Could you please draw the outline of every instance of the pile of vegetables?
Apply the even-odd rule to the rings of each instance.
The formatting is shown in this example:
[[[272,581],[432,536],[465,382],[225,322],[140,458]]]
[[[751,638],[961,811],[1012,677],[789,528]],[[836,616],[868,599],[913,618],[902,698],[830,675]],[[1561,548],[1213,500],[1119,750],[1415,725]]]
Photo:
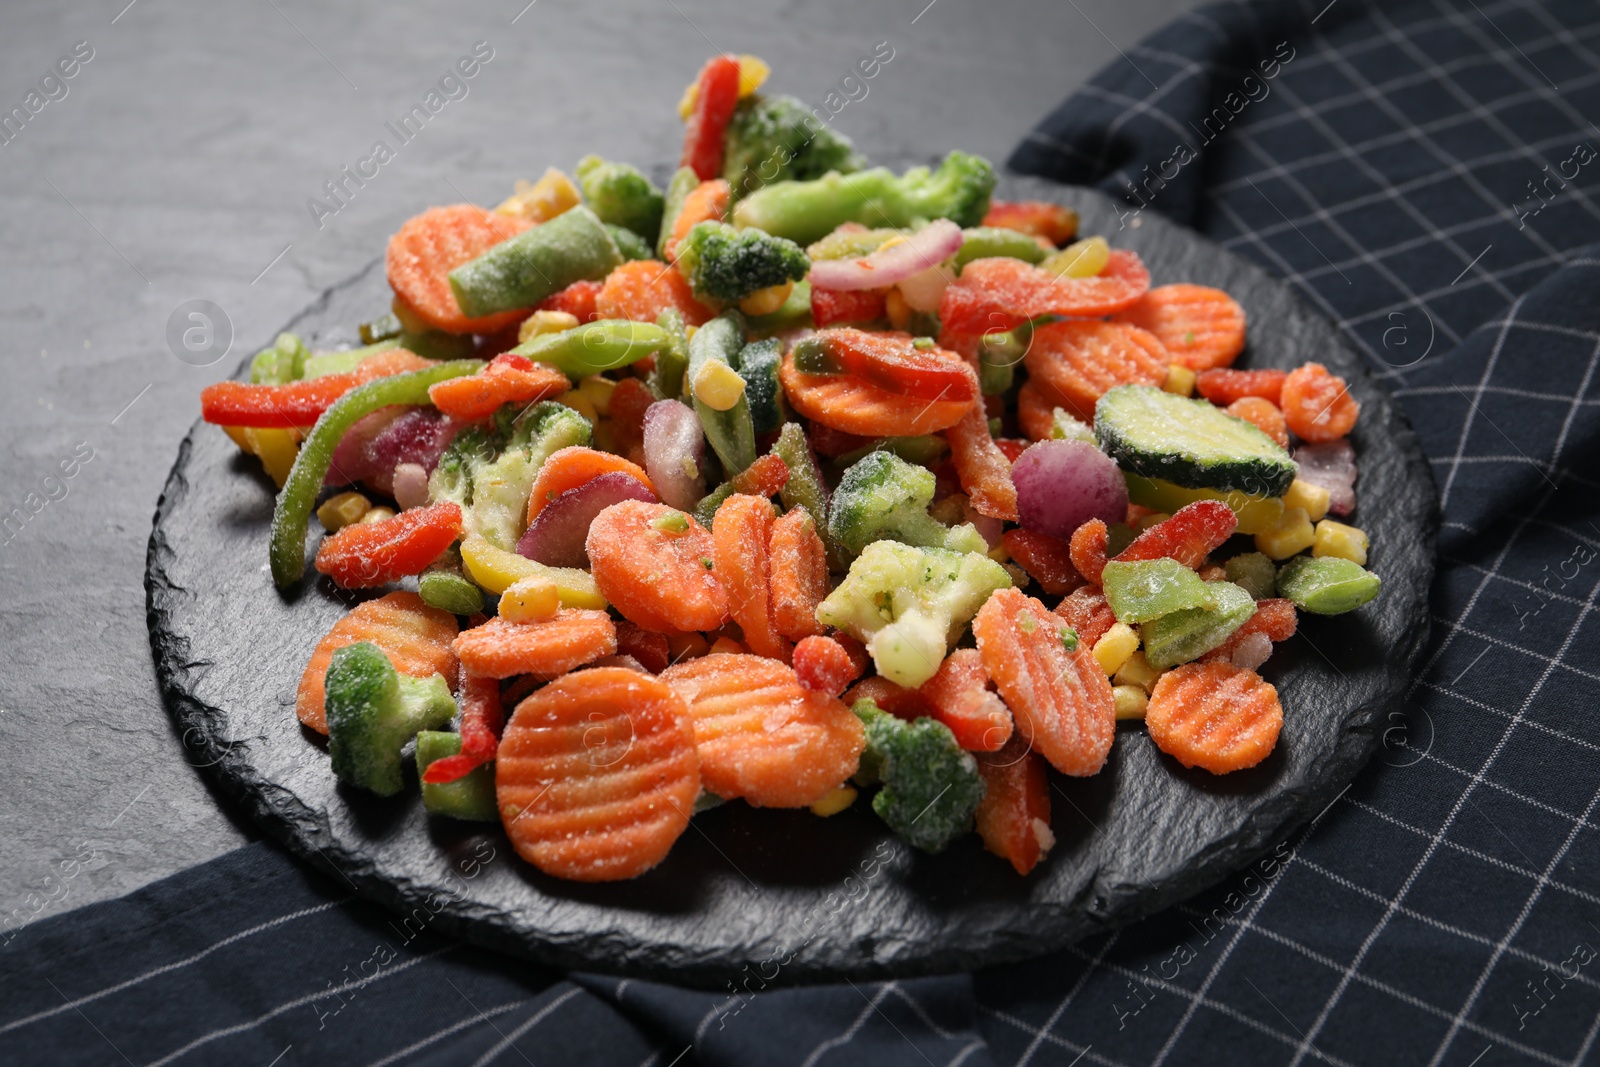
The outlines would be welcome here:
[[[432,208],[404,224],[387,249],[393,305],[359,329],[364,347],[316,352],[288,334],[253,359],[249,380],[207,387],[202,413],[260,461],[279,488],[270,541],[271,576],[284,589],[302,581],[311,516],[325,529],[313,566],[337,587],[376,590],[323,637],[300,679],[298,718],[326,738],[334,774],[381,797],[406,791],[413,758],[425,808],[439,817],[501,822],[520,856],[552,876],[592,881],[633,877],[660,862],[697,812],[729,800],[837,815],[871,790],[870,808],[912,846],[934,853],[975,829],[986,847],[1026,875],[1052,848],[1048,776],[1097,774],[1125,720],[1181,765],[1227,774],[1267,759],[1283,723],[1276,689],[1259,673],[1303,613],[1347,613],[1377,596],[1364,533],[1350,524],[1357,467],[1348,436],[1360,411],[1342,381],[1314,362],[1291,371],[1233,368],[1245,345],[1245,312],[1220,289],[1152,282],[1138,255],[1078,233],[1075,213],[1053,204],[994,202],[991,164],[962,151],[902,174],[871,167],[842,135],[808,123],[798,101],[759,92],[768,72],[759,59],[713,58],[685,94],[682,166],[662,190],[633,165],[586,156],[570,176],[552,168],[491,211],[465,204]]]

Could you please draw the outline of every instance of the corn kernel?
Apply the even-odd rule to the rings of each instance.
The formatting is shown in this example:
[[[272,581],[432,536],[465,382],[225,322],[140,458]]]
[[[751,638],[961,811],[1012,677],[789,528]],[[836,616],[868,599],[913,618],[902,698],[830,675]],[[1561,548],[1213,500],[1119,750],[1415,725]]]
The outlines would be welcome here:
[[[1281,561],[1312,547],[1315,541],[1315,531],[1304,508],[1285,508],[1283,516],[1277,526],[1263,533],[1255,534],[1256,549],[1275,561]]]
[[[1107,631],[1093,647],[1092,654],[1108,676],[1115,674],[1139,647],[1140,641],[1139,634],[1126,624],[1116,623]]]
[[[898,288],[891,288],[888,292],[886,299],[886,312],[892,326],[898,330],[904,330],[908,328],[910,320],[911,308]]]
[[[518,180],[513,194],[495,208],[496,213],[524,218],[536,223],[547,221],[577,205],[581,199],[579,192],[570,178],[560,170],[551,167],[534,183]]]
[[[693,394],[696,399],[717,411],[727,411],[733,409],[744,394],[745,382],[729,365],[719,360],[707,360],[699,369],[693,380]]]
[[[543,334],[563,332],[577,327],[580,323],[576,316],[567,312],[547,310],[540,310],[533,313],[519,325],[518,342],[524,343],[532,338]]]
[[[1142,720],[1145,716],[1148,703],[1148,695],[1143,688],[1133,685],[1118,685],[1113,688],[1115,715],[1116,720]]]
[[[379,505],[371,507],[357,520],[357,524],[372,524],[382,522],[394,518],[396,513],[393,509],[386,506]]]
[[[1153,512],[1139,518],[1131,525],[1135,531],[1140,533],[1170,518],[1170,514],[1163,512]]]
[[[1327,489],[1296,478],[1282,497],[1286,508],[1297,507],[1305,510],[1309,519],[1313,522],[1320,520],[1327,514],[1330,502],[1330,494]]]
[[[739,309],[749,316],[761,316],[771,314],[780,309],[794,290],[794,282],[786,281],[780,284],[754,291],[739,301]]]
[[[592,401],[578,389],[573,389],[554,397],[554,401],[579,412],[593,424],[597,421],[599,416]]]
[[[675,663],[705,655],[709,650],[709,642],[702,634],[695,632],[668,633],[668,647],[670,662]]]
[[[317,510],[316,514],[319,521],[329,533],[334,533],[346,526],[356,523],[371,507],[370,500],[360,493],[351,491],[338,494],[325,501]]]
[[[1196,372],[1180,364],[1170,364],[1162,387],[1164,391],[1186,397],[1192,396],[1195,388],[1197,377]]]
[[[856,789],[848,785],[841,785],[831,790],[818,801],[810,806],[811,813],[826,818],[844,811],[854,803],[858,794]]]
[[[1102,236],[1094,236],[1076,242],[1047,258],[1040,267],[1064,278],[1082,278],[1098,276],[1104,271],[1109,261],[1110,248],[1107,239]]]
[[[534,575],[517,580],[501,594],[499,605],[499,615],[510,622],[529,623],[543,621],[554,617],[560,607],[560,596],[556,584],[544,575]]]
[[[597,374],[583,378],[578,385],[579,391],[589,398],[601,418],[608,418],[611,399],[618,383]]]
[[[298,452],[298,442],[290,431],[285,429],[247,428],[242,432],[250,450],[260,459],[265,470],[279,488],[284,485]]]
[[[1161,672],[1150,664],[1142,650],[1135,650],[1113,675],[1114,685],[1130,685],[1139,687],[1148,692],[1154,685]]]
[[[765,82],[770,73],[770,66],[759,57],[748,54],[742,54],[737,57],[739,64],[739,77],[738,98],[742,99],[755,93]],[[687,121],[693,112],[698,99],[699,83],[698,78],[687,86],[680,98],[678,109],[681,120]]]
[[[739,642],[727,636],[721,636],[709,646],[709,654],[740,654],[746,651],[745,646]]]
[[[1361,566],[1365,566],[1368,558],[1369,538],[1362,529],[1325,519],[1315,524],[1315,540],[1311,551],[1314,557],[1336,557],[1348,560]]]

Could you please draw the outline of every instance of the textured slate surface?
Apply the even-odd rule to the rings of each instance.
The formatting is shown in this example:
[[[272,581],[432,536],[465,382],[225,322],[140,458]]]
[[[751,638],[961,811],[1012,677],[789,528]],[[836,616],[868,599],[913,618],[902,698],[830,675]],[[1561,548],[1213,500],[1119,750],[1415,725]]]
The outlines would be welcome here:
[[[310,578],[285,598],[272,589],[265,562],[271,487],[217,431],[201,426],[185,441],[161,502],[150,550],[149,605],[158,674],[181,732],[206,739],[206,773],[270,832],[312,862],[335,870],[365,895],[406,911],[438,892],[452,897],[439,925],[477,943],[548,961],[692,982],[709,980],[746,961],[787,960],[785,979],[925,973],[1030,956],[1151,912],[1217,881],[1331,801],[1373,750],[1376,724],[1395,703],[1426,632],[1435,521],[1431,478],[1407,424],[1334,330],[1261,271],[1188,232],[1149,216],[1124,239],[1147,258],[1155,283],[1191,279],[1225,287],[1243,303],[1252,323],[1247,365],[1288,366],[1314,356],[1347,378],[1365,410],[1357,433],[1360,515],[1377,548],[1373,566],[1386,582],[1381,599],[1351,617],[1310,620],[1268,668],[1288,710],[1280,746],[1262,766],[1224,779],[1185,770],[1156,751],[1140,728],[1122,728],[1105,772],[1091,780],[1053,779],[1057,849],[1033,876],[1022,881],[969,837],[940,857],[923,856],[898,843],[863,806],[830,820],[730,805],[698,817],[664,865],[631,883],[592,887],[557,882],[510,858],[499,831],[428,819],[414,794],[384,802],[337,788],[321,745],[297,725],[292,712],[294,686],[313,645],[344,609],[349,596]],[[351,339],[352,325],[384,302],[382,270],[376,265],[327,294],[292,325],[324,344]],[[1096,193],[1018,181],[1005,190],[1010,197],[1061,195],[1084,213],[1087,233],[1113,230],[1113,207]],[[454,867],[486,837],[505,858],[463,876]]]

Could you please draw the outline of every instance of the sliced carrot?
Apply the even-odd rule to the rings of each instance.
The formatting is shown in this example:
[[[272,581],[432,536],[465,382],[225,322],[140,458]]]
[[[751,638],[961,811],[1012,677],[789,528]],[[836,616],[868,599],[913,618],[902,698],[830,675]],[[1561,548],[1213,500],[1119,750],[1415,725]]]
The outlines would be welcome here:
[[[432,208],[406,221],[389,241],[386,259],[387,278],[392,288],[423,320],[436,329],[455,334],[491,334],[519,321],[526,314],[518,309],[472,319],[462,313],[447,278],[451,271],[530,227],[526,219],[493,213],[468,203]]]
[[[664,310],[677,309],[687,325],[698,326],[709,320],[714,313],[695,299],[690,286],[680,272],[657,260],[637,260],[624,263],[609,274],[596,299],[595,308],[601,319],[624,319],[653,323]]]
[[[454,643],[455,652],[466,669],[482,677],[503,678],[526,674],[549,680],[617,651],[616,630],[608,614],[599,610],[569,608],[544,621],[520,623],[494,617],[482,625],[462,632]]]
[[[443,413],[459,420],[470,421],[487,418],[501,406],[510,403],[526,404],[561,394],[572,387],[564,374],[549,364],[535,363],[515,354],[504,353],[495,357],[478,373],[438,382],[429,388],[429,399]]]
[[[671,652],[667,635],[646,630],[623,618],[615,623],[616,628],[618,652],[632,657],[653,674],[658,674],[671,663]]]
[[[760,455],[748,468],[733,477],[732,484],[736,493],[768,498],[778,494],[787,483],[789,476],[789,468],[782,458],[772,453]]]
[[[1041,591],[1049,595],[1063,595],[1082,585],[1084,580],[1072,562],[1068,541],[1034,531],[1019,528],[1006,531],[1001,541],[1012,558],[1039,586]]]
[[[1086,521],[1072,534],[1069,551],[1072,565],[1084,579],[1097,586],[1101,583],[1107,558],[1108,538],[1108,529],[1103,520],[1097,518]]]
[[[1078,588],[1064,598],[1055,610],[1055,614],[1067,621],[1078,635],[1080,646],[1092,647],[1117,621],[1099,586],[1091,584]]]
[[[962,748],[977,752],[998,751],[1012,736],[1015,724],[1011,711],[989,687],[991,680],[979,652],[972,648],[962,648],[949,653],[933,677],[918,688],[932,710],[932,716],[949,728]]]
[[[668,668],[661,676],[686,701],[693,720],[702,777],[708,790],[722,797],[742,797],[750,804],[769,807],[808,807],[855,772],[866,739],[860,720],[837,698],[802,687],[793,669],[773,659],[747,654],[713,654]]]
[[[1110,387],[1126,384],[1161,385],[1165,380],[1171,360],[1157,337],[1128,323],[1100,321],[1067,321],[1037,328],[1025,358],[1031,382],[1036,383],[1047,400],[1067,409],[1085,422],[1093,423],[1096,402]]]
[[[327,734],[324,703],[324,678],[333,653],[344,646],[368,640],[379,647],[401,673],[424,680],[437,673],[454,682],[457,675],[457,659],[451,647],[459,629],[455,615],[425,605],[415,592],[398,591],[359,604],[336,623],[317,645],[301,676],[296,697],[296,714],[302,724],[320,733]]]
[[[991,202],[981,226],[1009,229],[1045,239],[1053,245],[1059,245],[1071,240],[1077,234],[1078,216],[1075,211],[1054,203],[1039,201],[1008,201],[996,200]]]
[[[822,634],[825,628],[816,620],[816,608],[829,593],[828,570],[825,547],[817,531],[815,521],[804,507],[795,507],[772,523],[768,546],[770,573],[770,600],[773,622],[778,633],[792,640]]]
[[[1018,519],[1016,490],[1011,478],[1011,462],[996,444],[990,433],[985,409],[981,405],[973,404],[966,415],[946,432],[958,478],[974,509],[981,514],[990,518],[1014,522]]]
[[[550,296],[535,306],[535,310],[558,311],[573,315],[582,324],[601,318],[596,308],[598,296],[603,286],[601,282],[590,280],[581,280]]]
[[[1038,383],[1030,379],[1022,384],[1017,396],[1017,422],[1024,434],[1032,441],[1049,440],[1054,434],[1054,412],[1057,407],[1064,407]]]
[[[1209,555],[1232,536],[1237,526],[1237,517],[1231,508],[1219,501],[1201,500],[1184,506],[1167,519],[1146,529],[1115,558],[1122,563],[1169,558],[1197,570],[1204,565]]]
[[[941,297],[939,313],[944,330],[974,335],[996,330],[1007,331],[1031,319],[1048,314],[1081,317],[1097,317],[1122,311],[1136,303],[1149,288],[1149,273],[1136,253],[1120,249],[1111,251],[1106,268],[1096,277],[1065,278],[1013,258],[988,258],[971,261]]]
[[[1187,767],[1199,767],[1218,775],[1257,765],[1270,754],[1282,728],[1282,710],[1276,689],[1254,672],[1223,661],[1184,664],[1162,674],[1150,696],[1144,721],[1157,748]]]
[[[913,721],[917,718],[932,715],[932,709],[924,695],[917,689],[907,689],[879,675],[874,675],[865,678],[849,689],[842,698],[848,706],[862,699],[872,699],[882,710],[908,721]]]
[[[913,338],[902,332],[871,331],[848,327],[837,327],[819,331],[806,342],[820,361],[834,369],[824,373],[844,373],[880,387],[896,395],[922,400],[975,401],[980,395],[978,377],[968,360],[956,352],[938,346],[918,347]]]
[[[593,576],[602,594],[624,617],[648,630],[669,634],[681,631],[710,631],[719,628],[728,617],[728,597],[713,569],[715,565],[713,537],[690,516],[664,505],[629,500],[604,509],[591,523],[586,542]]]
[[[708,181],[704,181],[686,196],[681,211],[674,221],[672,231],[664,249],[668,258],[675,261],[675,253],[677,245],[695,225],[705,221],[720,221],[725,218],[731,197],[731,188],[728,182],[721,178]]]
[[[1276,405],[1280,403],[1282,386],[1287,375],[1285,371],[1273,369],[1242,370],[1220,368],[1201,371],[1197,376],[1196,387],[1201,396],[1220,406],[1226,406],[1242,398],[1253,396],[1265,399]]]
[[[730,614],[742,631],[745,645],[754,653],[788,662],[792,652],[790,644],[776,629],[770,593],[770,542],[774,521],[773,505],[764,497],[734,494],[724,500],[715,513],[712,530],[716,573],[726,593]]]
[[[520,702],[507,726],[495,759],[496,793],[503,824],[517,854],[547,874],[577,881],[611,881],[635,877],[660,862],[687,827],[701,785],[692,725],[682,698],[660,680],[626,668],[602,667],[565,675]]]
[[[562,494],[583,485],[602,474],[623,473],[635,478],[654,494],[654,487],[646,471],[623,457],[584,446],[567,446],[549,455],[540,468],[530,492],[526,519],[530,525],[549,503]]]
[[[1353,429],[1360,411],[1359,404],[1349,395],[1344,379],[1331,374],[1321,363],[1309,362],[1288,374],[1283,384],[1281,396],[1283,413],[1289,429],[1302,440],[1315,443],[1329,442],[1344,437]]]
[[[375,353],[363,359],[358,363],[354,372],[356,379],[362,384],[379,378],[428,368],[436,365],[436,361],[425,358],[402,348],[393,348]]]
[[[793,352],[786,355],[780,370],[780,379],[789,403],[805,418],[833,429],[870,438],[885,436],[913,436],[945,430],[960,420],[971,407],[971,401],[936,400],[928,401],[904,397],[850,375],[819,376],[802,374],[795,369]]]
[[[1117,315],[1118,319],[1147,330],[1159,338],[1175,362],[1196,371],[1230,366],[1244,348],[1246,333],[1246,317],[1242,308],[1223,290],[1192,284],[1171,284],[1150,289],[1139,301]]]
[[[1011,863],[1019,875],[1027,875],[1056,843],[1050,828],[1051,815],[1049,789],[1045,762],[1020,734],[1015,734],[999,752],[978,754],[977,767],[986,785],[985,794],[977,809],[975,817],[976,828],[987,850]]]
[[[1287,423],[1283,414],[1271,401],[1257,397],[1244,397],[1226,406],[1227,413],[1251,423],[1271,437],[1282,447],[1287,448],[1289,444],[1289,436]]]
[[[317,551],[314,567],[343,588],[369,588],[383,585],[403,577],[419,574],[442,555],[461,534],[463,517],[460,507],[453,502],[443,501],[432,505],[408,509],[384,520],[350,524],[324,540]]]
[[[1109,681],[1086,642],[1079,638],[1075,651],[1067,651],[1062,620],[1041,603],[1013,588],[995,591],[973,619],[972,628],[982,660],[1014,716],[1018,729],[1060,773],[1077,776],[1095,775],[1102,767],[1109,753],[1115,730],[1114,700]]]
[[[806,636],[796,644],[793,654],[793,665],[800,684],[809,690],[837,696],[859,677],[862,671],[845,647],[834,638],[825,636]]]
[[[1219,647],[1205,654],[1203,661],[1218,659],[1229,659],[1246,637],[1256,633],[1265,634],[1273,643],[1280,643],[1292,637],[1297,629],[1298,616],[1293,602],[1282,598],[1269,598],[1256,601],[1256,613],[1242,625]]]

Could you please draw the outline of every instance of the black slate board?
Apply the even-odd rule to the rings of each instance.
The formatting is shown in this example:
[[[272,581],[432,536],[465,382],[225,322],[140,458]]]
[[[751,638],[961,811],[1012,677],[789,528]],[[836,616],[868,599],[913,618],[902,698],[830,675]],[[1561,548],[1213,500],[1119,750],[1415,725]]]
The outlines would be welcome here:
[[[1407,421],[1333,325],[1310,311],[1285,285],[1208,241],[1151,214],[1118,233],[1116,205],[1096,192],[1007,178],[1001,196],[1059,200],[1081,210],[1085,233],[1105,233],[1145,257],[1155,284],[1188,280],[1225,288],[1246,307],[1252,340],[1240,365],[1289,367],[1314,357],[1345,378],[1364,409],[1357,431],[1359,522],[1373,538],[1372,567],[1385,582],[1381,598],[1352,616],[1302,621],[1302,633],[1280,649],[1264,672],[1278,687],[1287,713],[1279,746],[1262,766],[1222,778],[1184,769],[1157,751],[1140,726],[1121,726],[1106,770],[1091,780],[1052,776],[1056,850],[1025,880],[969,837],[938,857],[923,856],[894,839],[864,804],[831,819],[733,804],[699,815],[664,864],[631,883],[590,886],[551,880],[515,858],[498,827],[429,819],[416,792],[385,801],[337,787],[321,740],[299,726],[293,712],[295,685],[315,643],[356,598],[311,575],[287,598],[274,591],[266,564],[272,485],[218,430],[198,424],[183,443],[158,507],[148,553],[148,619],[158,676],[178,733],[219,788],[294,852],[351,884],[361,894],[477,944],[557,965],[640,975],[707,987],[906,975],[963,969],[1036,955],[1164,908],[1238,870],[1330,802],[1371,755],[1387,712],[1397,708],[1426,635],[1437,516],[1432,476]],[[328,293],[287,327],[325,345],[354,340],[354,325],[386,307],[388,292],[380,262]]]

